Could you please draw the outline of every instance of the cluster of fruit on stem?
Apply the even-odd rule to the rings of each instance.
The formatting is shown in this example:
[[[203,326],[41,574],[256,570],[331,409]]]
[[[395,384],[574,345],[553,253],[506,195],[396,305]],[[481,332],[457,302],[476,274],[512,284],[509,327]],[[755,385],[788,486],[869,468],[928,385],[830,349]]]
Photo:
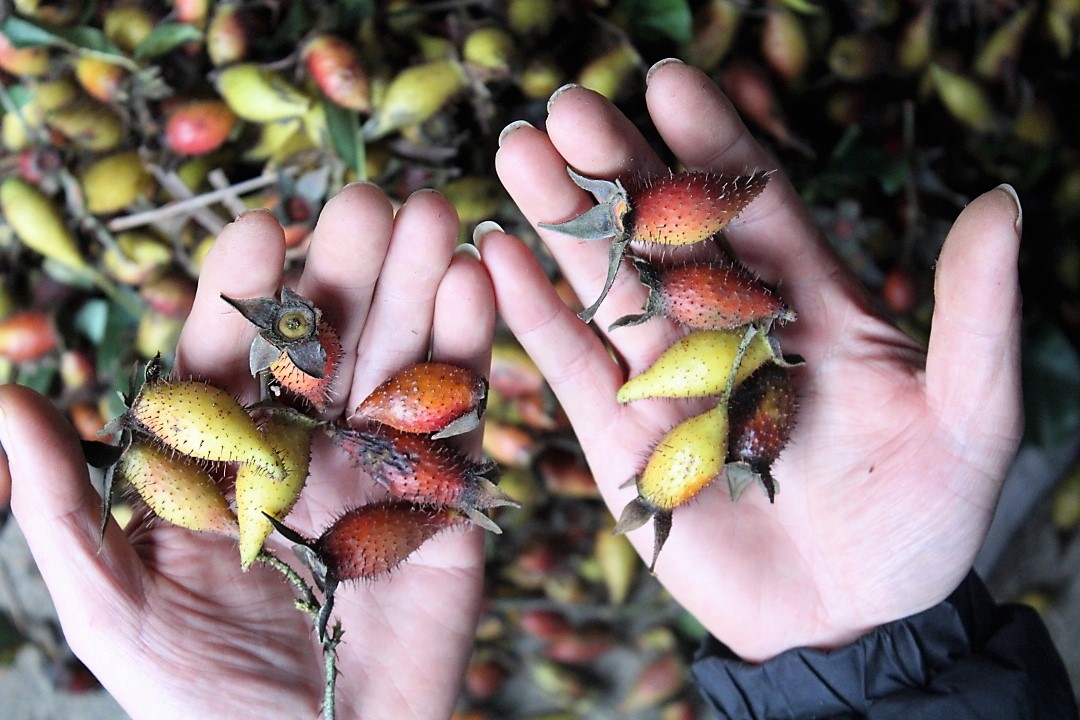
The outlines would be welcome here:
[[[625,507],[614,531],[623,534],[654,520],[653,568],[670,531],[673,512],[718,479],[725,478],[734,501],[750,483],[760,482],[772,503],[777,487],[770,468],[791,436],[797,405],[791,370],[797,363],[785,358],[770,331],[775,323],[793,321],[796,315],[773,291],[732,257],[720,262],[689,261],[665,265],[633,253],[634,246],[688,247],[711,239],[759,195],[769,181],[770,172],[740,176],[688,171],[649,179],[629,181],[588,178],[568,169],[575,183],[594,194],[600,202],[581,215],[560,223],[541,223],[542,227],[586,240],[613,238],[606,281],[597,300],[579,315],[590,322],[609,291],[627,253],[650,292],[642,313],[617,318],[608,331],[662,317],[688,328],[688,332],[665,351],[649,368],[625,382],[616,395],[620,404],[647,398],[718,398],[710,408],[672,427],[653,447],[642,470],[627,483],[636,485],[638,496]]]
[[[225,390],[198,379],[168,379],[158,357],[148,364],[140,390],[125,401],[128,409],[107,427],[106,432],[122,431],[120,445],[95,448],[107,468],[104,498],[106,523],[116,479],[135,490],[157,517],[190,530],[225,534],[237,538],[241,568],[245,570],[258,561],[279,570],[303,593],[298,605],[313,617],[318,638],[327,657],[327,712],[332,712],[335,652],[342,633],[340,627],[327,628],[336,588],[344,581],[376,579],[386,575],[439,531],[471,523],[498,533],[500,528],[484,513],[489,508],[518,504],[495,486],[495,464],[474,461],[446,439],[478,427],[485,409],[488,381],[482,374],[448,363],[428,361],[407,365],[379,385],[344,422],[323,420],[342,352],[336,331],[311,301],[284,287],[279,297],[221,298],[260,329],[249,352],[251,374],[260,379],[263,398],[247,408]],[[307,482],[313,435],[323,431],[353,462],[359,472],[385,489],[388,498],[348,509],[312,540],[283,524]],[[275,528],[293,543],[325,599],[320,603],[297,573],[263,546]],[[235,468],[233,504],[221,489],[227,468]]]

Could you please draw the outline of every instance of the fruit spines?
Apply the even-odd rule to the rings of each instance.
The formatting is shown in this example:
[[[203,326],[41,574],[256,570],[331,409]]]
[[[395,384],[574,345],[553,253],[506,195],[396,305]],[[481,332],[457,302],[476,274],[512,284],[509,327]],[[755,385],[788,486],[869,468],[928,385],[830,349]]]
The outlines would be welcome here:
[[[449,444],[421,435],[408,434],[383,427],[378,433],[335,426],[330,431],[333,441],[346,452],[363,471],[395,497],[417,503],[456,507],[466,512],[474,522],[493,532],[502,532],[481,510],[503,506],[517,507],[518,503],[500,490],[490,478],[498,469],[493,463],[472,461]]]
[[[347,511],[322,533],[313,545],[315,553],[325,566],[327,580],[339,581],[375,579],[395,569],[425,542],[441,531],[467,523],[469,519],[459,510],[447,507],[430,507],[399,500],[392,500],[368,504]]]
[[[701,330],[728,330],[752,323],[768,325],[775,321],[788,322],[796,319],[795,311],[786,305],[767,285],[741,266],[733,263],[693,262],[667,267],[657,266],[643,259],[635,258],[635,264],[642,282],[649,288],[650,292],[642,313],[620,317],[609,328],[637,325],[654,317],[664,317],[691,328]]]
[[[721,395],[726,391],[729,381],[736,386],[763,364],[770,362],[783,362],[778,346],[766,333],[756,330],[746,346],[742,359],[738,358],[740,347],[746,336],[746,330],[703,330],[691,332],[673,344],[647,369],[626,381],[616,395],[620,404],[654,397],[687,398]]]
[[[746,486],[756,480],[761,483],[770,501],[774,502],[777,486],[771,472],[772,466],[789,442],[796,421],[798,401],[791,367],[770,363],[759,368],[741,385],[732,394],[729,406],[728,473],[729,488],[733,499],[737,499]]]
[[[417,362],[402,368],[381,384],[356,408],[352,418],[360,421],[380,423],[408,433],[432,434],[433,439],[443,438],[469,431],[479,424],[486,403],[488,384],[485,377],[471,370],[449,363],[435,362]]]
[[[251,417],[233,396],[221,389],[201,381],[166,380],[148,373],[148,377],[121,422],[155,438],[168,447],[191,457],[209,461],[250,463],[267,475],[279,479],[284,476],[284,469],[276,453],[265,440]]]
[[[719,232],[745,208],[765,188],[771,172],[757,172],[747,175],[735,175],[688,171],[642,180],[639,185],[629,187],[629,206],[621,222],[631,242],[644,242],[665,245],[689,245],[703,241]]]
[[[151,442],[135,440],[127,448],[117,462],[115,472],[135,490],[157,516],[171,523],[194,531],[223,533],[234,537],[238,534],[237,521],[224,495],[204,465],[191,458]]]
[[[668,536],[672,522],[672,510],[690,500],[724,473],[729,423],[727,403],[719,403],[711,409],[683,421],[667,432],[654,447],[642,472],[633,479],[639,495],[625,507],[613,531],[617,535],[638,528],[650,519],[654,521],[654,551],[649,570],[654,569],[657,558]]]
[[[285,471],[284,477],[280,479],[269,477],[250,464],[242,464],[237,471],[235,486],[236,509],[239,526],[239,548],[242,568],[246,570],[256,558],[266,539],[273,531],[273,526],[266,514],[282,521],[295,504],[306,482],[310,462],[312,435],[317,424],[315,420],[288,408],[276,407],[266,411],[268,414],[259,427],[268,444],[278,453]]]

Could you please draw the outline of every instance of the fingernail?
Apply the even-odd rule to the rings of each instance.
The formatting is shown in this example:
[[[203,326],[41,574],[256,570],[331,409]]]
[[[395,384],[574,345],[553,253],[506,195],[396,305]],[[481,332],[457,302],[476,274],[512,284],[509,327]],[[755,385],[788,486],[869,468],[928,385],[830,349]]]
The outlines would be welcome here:
[[[480,223],[475,227],[472,236],[473,245],[478,248],[482,243],[484,237],[491,232],[505,232],[503,228],[496,222],[488,220]]]
[[[234,219],[234,222],[255,214],[272,214],[270,210],[262,208],[253,208],[251,209],[245,210],[237,215]]]
[[[474,243],[464,242],[457,245],[454,250],[454,255],[467,255],[472,257],[479,262],[481,258],[479,249]]]
[[[1015,229],[1018,233],[1022,232],[1023,218],[1023,212],[1020,200],[1016,190],[1011,184],[1003,183],[995,188],[1005,192],[1011,198],[1015,205],[1017,212],[1016,219],[1014,225]]]
[[[498,139],[498,147],[501,147],[505,138],[518,129],[525,127],[533,127],[532,124],[524,120],[515,120],[506,125],[499,134]]]
[[[658,61],[651,66],[647,72],[645,81],[647,86],[648,85],[655,71],[666,65],[674,63],[683,64],[680,59],[672,57],[673,58],[666,58]]]
[[[575,83],[567,83],[555,90],[549,98],[547,104],[547,110],[549,115],[555,102],[564,92],[574,88],[579,87],[579,85]]]

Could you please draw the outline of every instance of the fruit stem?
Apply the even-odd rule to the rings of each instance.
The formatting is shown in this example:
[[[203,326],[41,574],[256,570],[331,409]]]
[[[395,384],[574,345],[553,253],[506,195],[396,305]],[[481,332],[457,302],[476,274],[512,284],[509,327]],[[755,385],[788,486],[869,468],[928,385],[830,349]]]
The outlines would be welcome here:
[[[322,606],[316,598],[312,589],[295,569],[263,548],[256,557],[256,560],[273,568],[280,574],[297,590],[301,597],[297,602],[297,606],[309,614],[313,619],[317,619]]]

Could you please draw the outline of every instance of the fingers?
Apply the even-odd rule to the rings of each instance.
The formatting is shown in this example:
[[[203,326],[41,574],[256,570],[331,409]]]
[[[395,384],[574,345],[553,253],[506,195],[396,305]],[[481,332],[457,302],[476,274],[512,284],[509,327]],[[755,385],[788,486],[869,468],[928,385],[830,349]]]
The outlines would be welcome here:
[[[479,260],[475,246],[466,244],[459,246],[437,291],[434,308],[431,359],[467,367],[485,376],[489,371],[495,323],[495,298],[487,272]],[[462,439],[466,452],[478,455],[482,438],[480,432],[474,432]]]
[[[393,372],[410,362],[425,359],[429,352],[436,294],[449,265],[458,237],[458,218],[452,205],[439,193],[424,190],[411,195],[398,212],[358,348],[358,359],[348,406],[352,408]]]
[[[738,174],[777,168],[776,160],[768,155],[752,137],[733,106],[714,83],[700,70],[676,61],[656,65],[650,73],[646,99],[653,122],[668,147],[689,169],[702,169]],[[775,173],[762,193],[723,231],[738,258],[769,282],[782,281],[785,294],[798,310],[799,300],[832,276],[842,272],[842,266],[812,222],[794,188],[782,173]]]
[[[514,237],[499,231],[486,233],[480,240],[481,257],[490,274],[500,315],[526,351],[533,359],[557,396],[585,446],[589,446],[590,436],[608,428],[618,410],[614,397],[623,380],[622,373],[594,332],[577,317],[559,298],[531,251]]]
[[[299,294],[312,300],[338,333],[343,350],[327,411],[328,416],[336,415],[344,404],[356,363],[356,350],[390,241],[394,223],[393,207],[376,185],[361,183],[346,187],[325,205],[316,225],[303,272],[296,289]]]
[[[254,389],[249,369],[249,348],[257,330],[253,325],[220,298],[221,293],[238,299],[276,295],[280,285],[284,261],[284,235],[279,223],[268,211],[247,212],[222,230],[203,264],[193,308],[181,334],[177,350],[177,371],[182,377],[195,376],[240,394],[244,388]]]
[[[981,436],[994,446],[1018,442],[1022,420],[1020,380],[1020,331],[1021,301],[1017,265],[1019,252],[1021,213],[1014,191],[1004,185],[978,197],[964,209],[953,226],[940,253],[935,280],[935,304],[926,368],[927,401],[936,409],[943,427],[973,443]]]
[[[141,588],[142,564],[116,524],[109,523],[100,554],[98,541],[101,513],[101,498],[91,485],[77,437],[72,428],[45,397],[18,385],[0,386],[0,443],[6,451],[12,495],[12,510],[68,630],[77,631],[92,625],[125,620],[115,612],[125,606],[115,595],[126,591],[136,597]],[[103,617],[100,611],[105,605],[110,608],[109,617]]]

